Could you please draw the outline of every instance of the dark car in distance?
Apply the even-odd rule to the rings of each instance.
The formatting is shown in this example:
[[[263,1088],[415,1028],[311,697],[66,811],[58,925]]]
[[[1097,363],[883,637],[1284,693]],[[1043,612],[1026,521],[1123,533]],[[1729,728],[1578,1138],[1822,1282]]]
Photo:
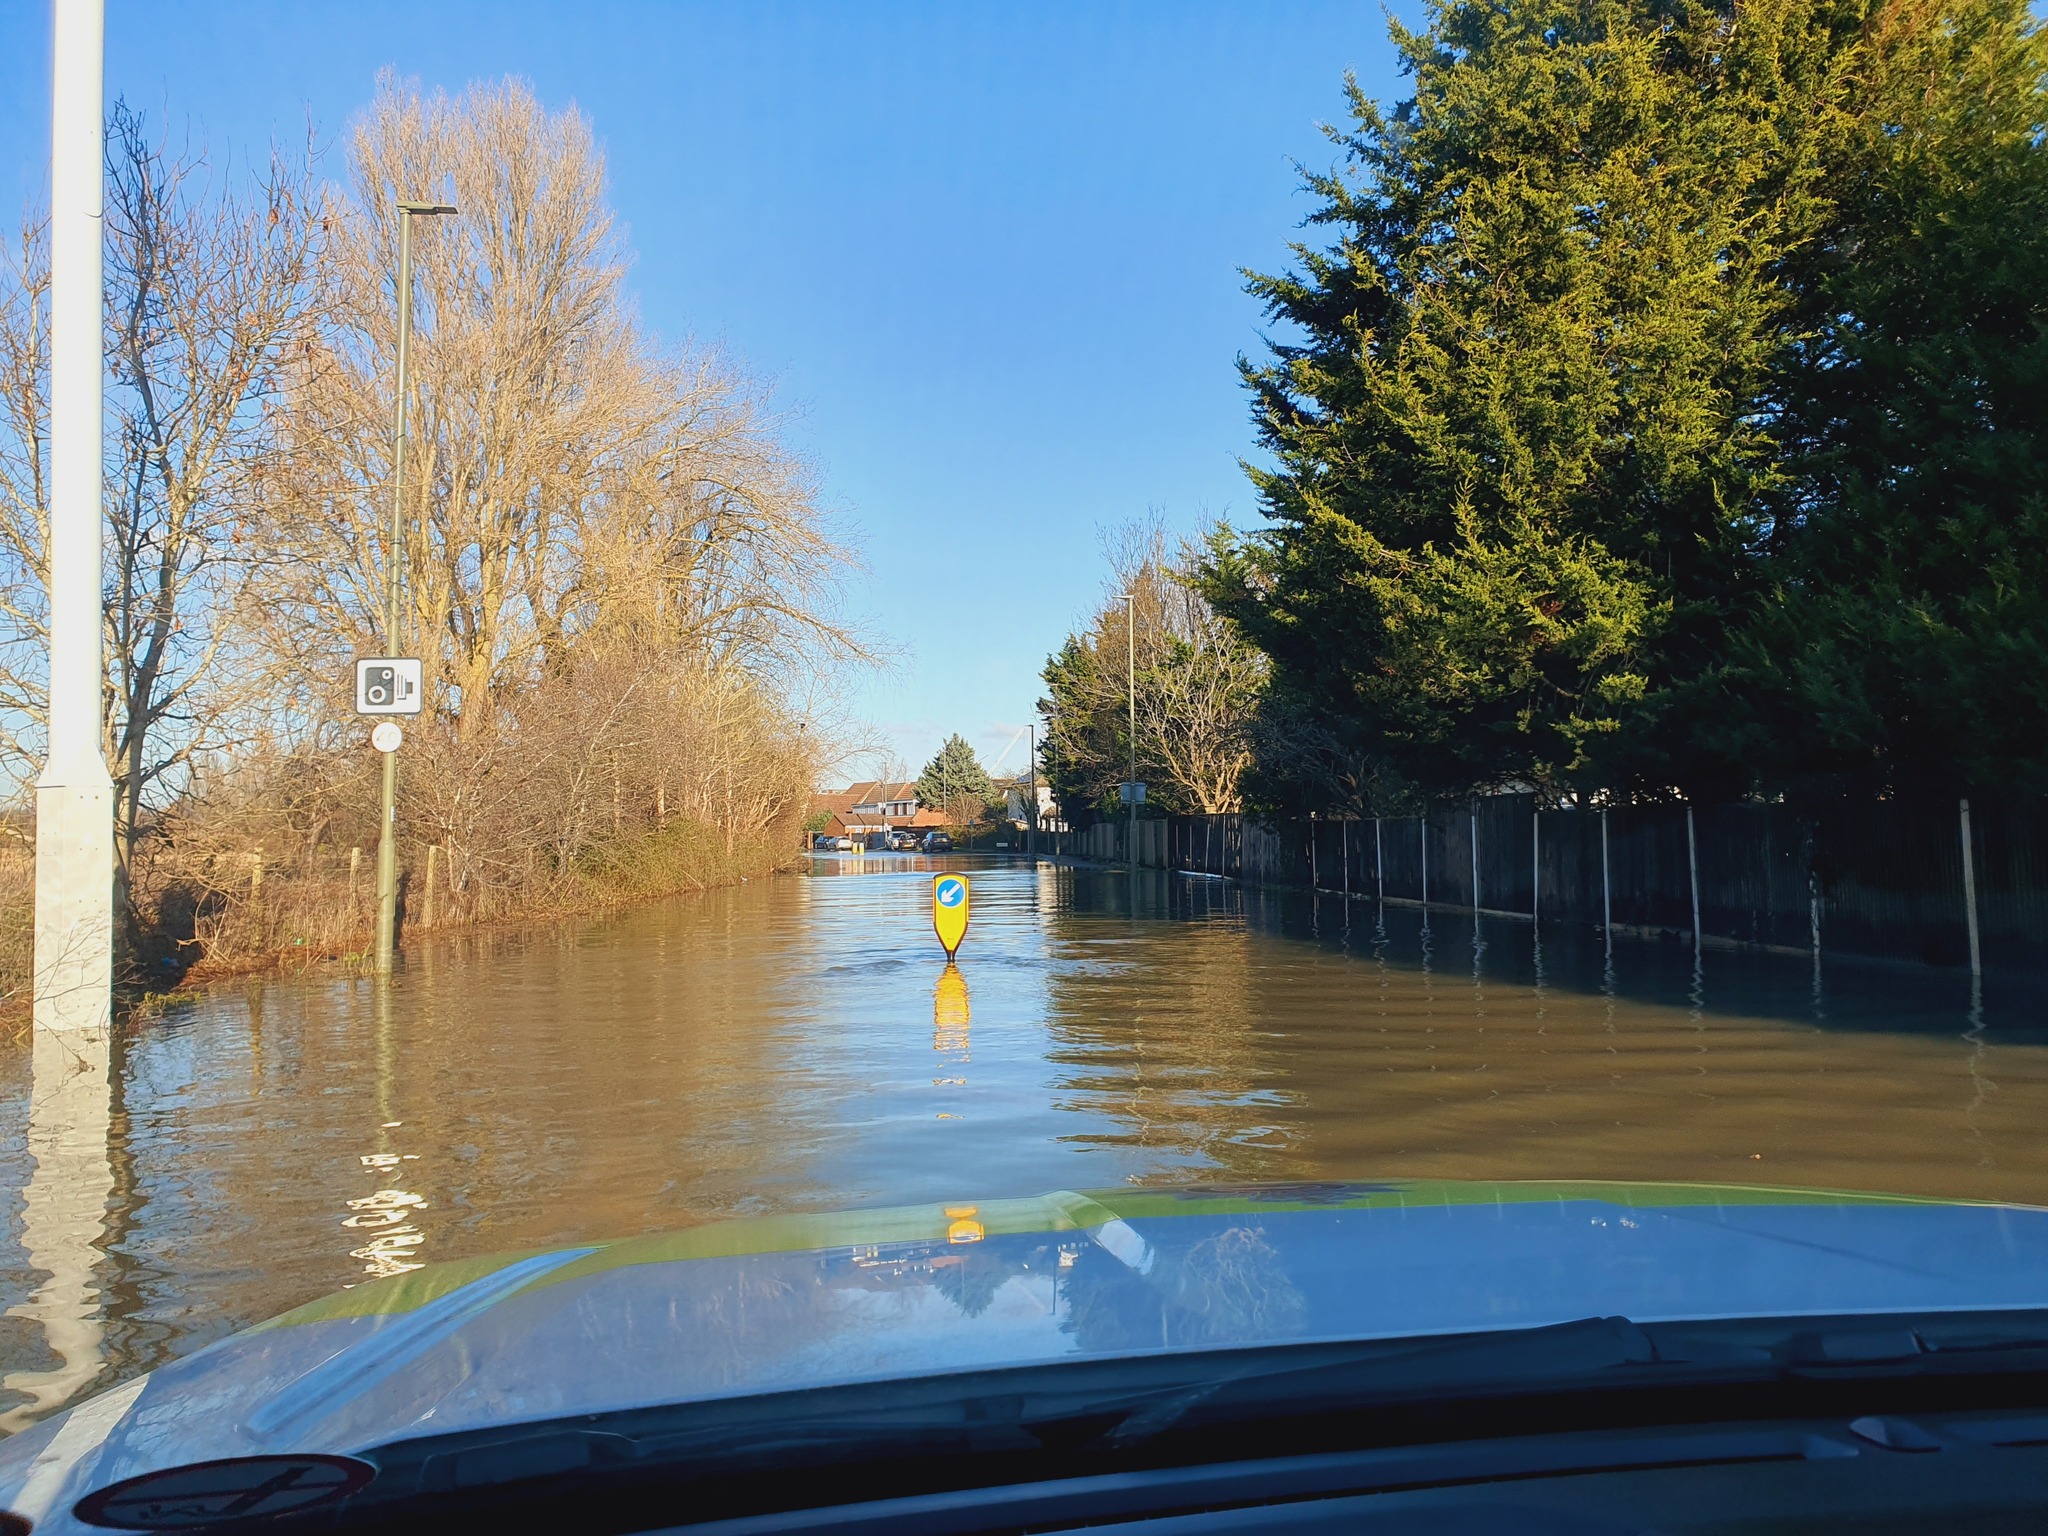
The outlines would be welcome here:
[[[954,846],[949,835],[940,831],[934,831],[926,834],[922,844],[922,851],[928,854],[951,852]]]

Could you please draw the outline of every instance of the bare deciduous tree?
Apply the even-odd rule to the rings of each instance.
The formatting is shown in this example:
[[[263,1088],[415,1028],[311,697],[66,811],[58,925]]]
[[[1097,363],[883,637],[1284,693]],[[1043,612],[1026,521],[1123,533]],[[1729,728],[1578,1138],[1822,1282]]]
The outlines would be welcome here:
[[[107,170],[107,342],[110,382],[107,480],[108,755],[116,783],[117,848],[123,873],[130,876],[151,793],[161,783],[176,789],[193,758],[241,737],[266,677],[246,625],[245,591],[252,577],[254,488],[275,448],[271,407],[284,360],[307,345],[313,329],[312,276],[319,257],[320,201],[309,158],[274,157],[266,172],[241,190],[198,153],[174,153],[150,139],[141,117],[117,102],[109,124]],[[28,773],[44,713],[47,352],[47,246],[39,220],[25,228],[0,303],[0,649],[0,723],[17,780]]]
[[[282,945],[352,946],[366,918],[356,891],[360,846],[376,837],[372,761],[347,699],[351,659],[382,648],[383,572],[396,560],[410,645],[428,660],[434,707],[408,734],[402,822],[408,855],[435,846],[449,915],[498,917],[723,879],[791,850],[816,771],[837,750],[812,714],[837,665],[872,654],[835,606],[852,555],[834,538],[807,466],[784,445],[768,393],[714,351],[659,347],[635,321],[597,143],[579,113],[546,111],[518,81],[430,98],[387,79],[346,140],[346,186],[318,187],[306,159],[235,181],[145,138],[139,119],[117,108],[110,137],[108,350],[114,385],[109,473],[109,753],[121,792],[123,871],[154,892],[156,925],[221,957]],[[24,785],[43,714],[48,255],[41,225],[29,222],[0,282],[0,759]],[[416,225],[417,311],[403,548],[389,549],[396,200],[422,195],[456,202],[461,217]]]
[[[636,326],[624,289],[625,259],[603,199],[603,162],[586,121],[573,111],[550,115],[519,82],[426,98],[387,79],[349,142],[351,186],[337,213],[331,277],[337,325],[323,354],[306,368],[294,401],[293,508],[279,523],[302,579],[279,602],[298,628],[314,617],[345,650],[377,635],[388,515],[395,204],[400,197],[446,196],[460,216],[417,225],[413,425],[404,557],[408,626],[440,675],[447,714],[464,740],[487,728],[498,702],[589,645],[650,639],[713,670],[736,666],[766,678],[809,649],[850,657],[862,648],[829,609],[847,553],[830,538],[805,469],[780,443],[763,394],[713,353],[658,351]]]
[[[1267,674],[1265,658],[1243,641],[1194,588],[1200,551],[1186,541],[1175,544],[1156,520],[1118,528],[1105,541],[1111,576],[1108,593],[1085,633],[1074,635],[1047,669],[1054,688],[1047,719],[1048,761],[1066,783],[1094,800],[1123,779],[1131,739],[1127,715],[1135,698],[1137,769],[1166,792],[1152,791],[1162,802],[1207,814],[1234,812],[1242,806],[1242,783],[1253,758],[1251,730]]]

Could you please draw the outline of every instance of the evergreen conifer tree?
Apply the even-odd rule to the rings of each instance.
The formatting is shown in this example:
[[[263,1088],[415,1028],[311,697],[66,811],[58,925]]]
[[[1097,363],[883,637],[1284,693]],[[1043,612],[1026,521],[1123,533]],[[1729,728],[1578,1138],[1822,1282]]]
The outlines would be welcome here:
[[[1222,553],[1209,573],[1211,599],[1275,660],[1274,711],[1316,721],[1330,755],[1380,759],[1390,782],[1448,794],[1522,778],[1553,787],[1626,773],[1662,783],[1732,771],[1698,756],[1681,765],[1659,755],[1660,711],[1723,658],[1723,637],[1758,592],[1759,499],[1777,473],[1768,422],[1757,410],[1793,321],[1778,269],[1823,222],[1816,168],[1840,94],[1843,21],[1803,0],[1724,7],[1623,0],[1441,3],[1426,34],[1395,31],[1416,95],[1388,117],[1351,84],[1346,170],[1309,178],[1334,247],[1297,246],[1298,271],[1251,281],[1283,329],[1268,362],[1241,364],[1273,469],[1250,468],[1273,528]]]
[[[950,735],[924,769],[917,782],[916,791],[921,804],[940,810],[956,826],[968,826],[981,819],[996,796],[993,783],[969,744],[957,733]]]

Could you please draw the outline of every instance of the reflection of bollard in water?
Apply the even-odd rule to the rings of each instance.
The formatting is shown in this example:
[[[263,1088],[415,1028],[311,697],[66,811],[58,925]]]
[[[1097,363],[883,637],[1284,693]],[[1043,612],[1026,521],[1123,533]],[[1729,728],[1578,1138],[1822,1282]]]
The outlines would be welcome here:
[[[970,1002],[966,982],[956,967],[948,963],[938,979],[934,994],[934,1050],[938,1052],[964,1052],[969,1048],[970,1030]]]

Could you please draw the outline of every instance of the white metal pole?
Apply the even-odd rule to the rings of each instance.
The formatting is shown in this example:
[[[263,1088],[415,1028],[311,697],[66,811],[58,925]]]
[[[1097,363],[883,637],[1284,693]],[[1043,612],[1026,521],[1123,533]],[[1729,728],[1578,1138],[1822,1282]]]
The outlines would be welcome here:
[[[33,1020],[37,1031],[105,1032],[111,1009],[113,890],[113,791],[103,754],[101,601],[103,405],[103,0],[56,0],[54,7],[51,248],[51,487],[48,556],[49,680],[47,757],[37,784],[37,865]]]
[[[25,1141],[33,1167],[21,1200],[20,1239],[24,1266],[47,1277],[13,1311],[36,1325],[56,1368],[10,1370],[0,1386],[23,1397],[0,1421],[9,1433],[67,1404],[104,1370],[104,1328],[97,1275],[113,1176],[110,1158],[113,875],[113,788],[103,754],[101,602],[103,403],[103,0],[54,0],[53,13],[50,368],[51,392],[49,538],[47,548],[48,654],[47,756],[36,786],[36,880],[33,985],[32,1082]],[[39,1521],[45,1510],[24,1499],[25,1511]]]

